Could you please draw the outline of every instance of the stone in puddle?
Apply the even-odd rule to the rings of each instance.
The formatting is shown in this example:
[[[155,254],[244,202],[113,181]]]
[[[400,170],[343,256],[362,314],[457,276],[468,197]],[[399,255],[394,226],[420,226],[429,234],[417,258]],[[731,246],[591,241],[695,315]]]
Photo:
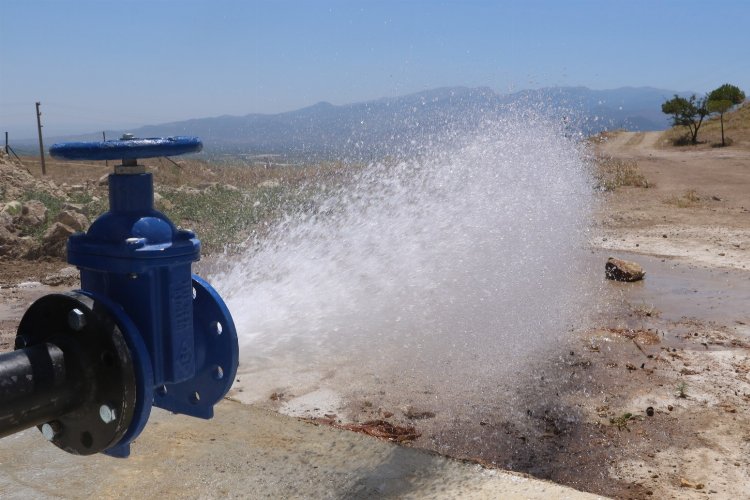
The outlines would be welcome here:
[[[614,258],[610,257],[605,266],[605,274],[607,279],[619,281],[630,282],[638,281],[643,279],[645,275],[643,268],[637,263]]]

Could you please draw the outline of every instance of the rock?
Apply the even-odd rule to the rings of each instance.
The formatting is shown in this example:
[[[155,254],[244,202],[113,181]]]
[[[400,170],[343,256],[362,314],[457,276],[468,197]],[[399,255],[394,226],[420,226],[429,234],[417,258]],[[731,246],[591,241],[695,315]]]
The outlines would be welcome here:
[[[108,184],[108,182],[109,174],[104,174],[98,179],[97,184],[100,186],[107,186]]]
[[[426,410],[417,408],[410,406],[402,407],[402,411],[405,417],[412,420],[423,419],[429,419],[435,417],[435,413],[431,411]]]
[[[56,221],[61,223],[71,228],[76,231],[84,231],[89,225],[89,221],[85,215],[74,211],[64,210],[57,215]]]
[[[5,212],[0,212],[0,227],[8,230],[9,231],[14,231],[13,217],[9,214]]]
[[[14,234],[7,228],[0,225],[0,255],[6,255],[11,254],[18,241],[18,237]]]
[[[195,188],[188,186],[181,186],[177,188],[177,191],[185,194],[192,195],[197,195],[201,194],[201,191]]]
[[[78,204],[67,202],[62,205],[62,210],[75,211],[73,212],[83,213],[84,211],[84,205],[82,204]]]
[[[60,222],[54,222],[45,233],[42,239],[41,250],[42,254],[51,256],[64,257],[66,254],[66,245],[68,237],[76,232],[74,229]]]
[[[281,183],[277,180],[271,179],[262,182],[258,184],[259,187],[264,188],[276,188],[280,187]]]
[[[644,279],[645,273],[640,265],[634,262],[622,260],[610,257],[605,265],[605,274],[607,279],[619,281],[630,282],[638,281]]]
[[[49,286],[72,286],[77,284],[79,279],[78,269],[72,266],[68,266],[55,273],[45,276],[41,281],[41,283]]]
[[[20,217],[16,220],[17,225],[28,227],[36,227],[46,222],[48,210],[42,202],[37,200],[30,200],[23,203]]]
[[[681,477],[680,480],[680,487],[687,488],[693,488],[699,490],[700,490],[704,489],[705,485],[703,483],[690,481],[686,479]]]
[[[239,192],[240,190],[239,188],[233,185],[230,184],[226,184],[222,187],[226,190],[232,192]]]
[[[20,215],[22,210],[22,206],[21,202],[17,201],[13,201],[6,203],[3,207],[2,212],[11,216],[15,216]]]
[[[174,208],[174,204],[168,199],[163,197],[163,196],[156,192],[154,192],[154,198],[155,206],[160,210],[169,210]]]

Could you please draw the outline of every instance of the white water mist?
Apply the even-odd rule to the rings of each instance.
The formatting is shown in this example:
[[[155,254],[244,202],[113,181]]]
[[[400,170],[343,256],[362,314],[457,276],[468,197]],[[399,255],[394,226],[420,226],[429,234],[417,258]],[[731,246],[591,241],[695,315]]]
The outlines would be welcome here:
[[[564,135],[561,124],[533,114],[493,121],[442,148],[439,141],[420,159],[386,164],[373,164],[356,173],[351,182],[318,200],[314,212],[291,215],[260,241],[254,242],[242,256],[223,263],[224,271],[211,279],[232,310],[240,338],[242,372],[261,377],[265,367],[275,366],[274,385],[290,385],[293,371],[347,364],[348,378],[404,370],[438,381],[448,368],[463,375],[460,379],[500,376],[522,365],[530,354],[559,339],[579,315],[585,289],[574,284],[581,270],[593,196],[582,146]]]

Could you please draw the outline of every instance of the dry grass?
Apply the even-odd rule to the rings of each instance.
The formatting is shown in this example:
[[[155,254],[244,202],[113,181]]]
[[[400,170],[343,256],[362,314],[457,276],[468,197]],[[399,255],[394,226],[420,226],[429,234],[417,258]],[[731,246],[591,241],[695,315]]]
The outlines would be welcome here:
[[[196,230],[202,242],[205,254],[215,252],[242,241],[250,235],[263,232],[284,214],[311,208],[317,195],[346,181],[360,166],[337,162],[295,166],[249,166],[242,164],[216,164],[192,158],[175,158],[174,162],[164,158],[154,158],[141,161],[154,176],[154,186],[161,199],[156,202],[156,208],[162,211],[178,226]],[[36,178],[54,182],[58,186],[68,185],[54,195],[37,189],[23,194],[22,200],[39,199],[50,209],[50,222],[57,214],[65,202],[73,202],[83,205],[83,212],[92,220],[107,209],[107,186],[98,184],[99,178],[111,172],[116,162],[110,161],[108,166],[103,162],[60,162],[52,160],[47,162],[47,175],[42,178],[39,158],[23,157],[23,163]],[[40,236],[47,227],[42,225],[34,236]],[[82,189],[70,189],[75,185],[81,185]]]
[[[665,204],[673,205],[679,208],[690,208],[695,207],[701,205],[702,198],[699,195],[696,190],[692,189],[688,189],[683,195],[679,196],[674,196],[665,200]]]
[[[639,170],[636,160],[626,160],[609,157],[597,157],[596,162],[594,176],[595,176],[597,188],[604,191],[613,191],[620,187],[632,187],[647,188],[652,186],[646,178]]]
[[[310,165],[273,166],[269,168],[236,164],[218,164],[198,159],[176,157],[173,162],[164,158],[155,158],[140,160],[154,176],[154,181],[157,191],[160,186],[182,186],[199,187],[214,183],[225,185],[229,184],[242,188],[253,188],[266,181],[273,180],[289,184],[296,184],[314,179],[318,180],[337,179],[358,167],[340,162],[319,163]],[[72,185],[96,181],[102,176],[112,172],[114,165],[120,161],[109,161],[109,166],[103,161],[81,161],[69,162],[46,158],[46,176],[42,176],[39,157],[29,156],[21,156],[23,166],[35,177],[52,181],[59,185],[63,184]]]

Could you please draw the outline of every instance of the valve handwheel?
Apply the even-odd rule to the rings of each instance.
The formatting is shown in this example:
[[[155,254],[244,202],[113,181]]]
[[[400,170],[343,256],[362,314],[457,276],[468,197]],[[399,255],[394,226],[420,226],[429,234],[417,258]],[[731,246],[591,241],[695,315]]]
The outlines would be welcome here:
[[[49,151],[53,158],[68,160],[108,160],[131,159],[172,156],[198,152],[202,150],[203,145],[198,137],[182,136],[161,138],[127,138],[96,142],[72,142],[56,144],[51,147]]]

